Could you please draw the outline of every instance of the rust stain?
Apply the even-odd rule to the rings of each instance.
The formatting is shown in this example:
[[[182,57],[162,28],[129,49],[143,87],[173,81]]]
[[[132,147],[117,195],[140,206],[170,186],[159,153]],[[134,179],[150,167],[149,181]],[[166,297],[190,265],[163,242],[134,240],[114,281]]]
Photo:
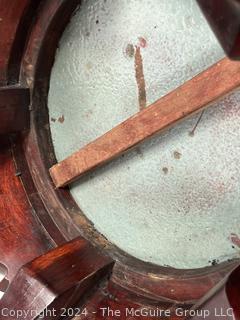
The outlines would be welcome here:
[[[168,174],[168,170],[169,171],[167,167],[163,167],[162,170],[164,174]]]
[[[129,43],[126,47],[125,52],[127,57],[133,58],[134,56],[134,52],[135,52],[133,44],[131,44]]]
[[[138,38],[139,42],[139,46],[143,48],[146,48],[147,46],[147,42],[145,38],[141,37]]]
[[[66,120],[65,119],[63,114],[62,116],[58,118],[58,122],[62,123]]]
[[[200,115],[194,127],[189,133],[189,135],[193,137],[195,134],[195,132],[198,126],[201,121],[205,110],[203,110]]]
[[[231,240],[233,244],[240,248],[240,239],[237,234],[233,233],[230,235],[230,240]]]
[[[140,111],[146,108],[146,90],[144,74],[143,67],[143,62],[141,52],[141,50],[139,46],[136,46],[135,49],[135,75],[138,88],[138,93],[139,107]]]
[[[179,160],[181,158],[182,154],[180,152],[176,151],[175,150],[173,154],[175,159]]]

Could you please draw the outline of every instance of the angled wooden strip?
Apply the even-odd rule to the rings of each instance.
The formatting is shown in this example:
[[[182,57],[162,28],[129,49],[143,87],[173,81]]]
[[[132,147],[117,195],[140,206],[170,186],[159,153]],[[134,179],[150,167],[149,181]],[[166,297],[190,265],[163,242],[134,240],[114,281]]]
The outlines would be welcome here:
[[[5,134],[7,133],[20,131],[28,128],[29,124],[29,108],[30,98],[29,89],[18,86],[9,86],[5,87],[0,87],[0,134]]]
[[[237,88],[240,84],[240,63],[231,61],[225,58],[171,92],[154,103],[144,110],[131,117],[105,134],[76,152],[66,159],[55,165],[49,170],[56,187],[62,187],[72,182],[88,171],[100,166],[123,153],[134,146],[166,128],[202,109]]]
[[[12,314],[16,315],[19,309],[21,314],[18,319],[24,319],[28,320],[39,319],[38,317],[47,307],[52,310],[64,307],[68,308],[67,302],[71,295],[75,294],[78,301],[84,294],[90,290],[104,277],[110,275],[113,266],[113,262],[111,258],[105,255],[83,238],[79,237],[37,258],[20,269],[0,302],[0,319],[12,319],[8,311],[12,309]],[[54,314],[50,317],[43,315],[40,319],[50,319],[59,318]]]

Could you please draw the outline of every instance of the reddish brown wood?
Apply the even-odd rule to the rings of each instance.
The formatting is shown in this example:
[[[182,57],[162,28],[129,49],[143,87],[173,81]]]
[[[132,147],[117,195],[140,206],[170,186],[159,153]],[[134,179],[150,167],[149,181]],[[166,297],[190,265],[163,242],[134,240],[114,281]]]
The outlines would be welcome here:
[[[235,319],[240,319],[240,267],[238,267],[231,273],[226,283],[225,288],[225,293],[229,302],[230,309],[231,308],[232,308],[234,312]],[[221,306],[221,302],[220,300],[220,304]]]
[[[19,59],[18,55],[20,55],[24,45],[24,39],[27,35],[27,30],[26,26],[25,21],[26,14],[30,6],[35,2],[35,4],[40,1],[22,0],[16,0],[12,1],[6,0],[0,0],[0,28],[1,32],[0,41],[0,85],[4,85],[8,84],[8,71],[9,67],[11,68],[11,72],[16,80],[18,71],[14,70],[14,66],[10,66],[11,61],[19,70]],[[18,42],[18,46],[13,49],[14,44],[18,37],[18,30],[23,31],[21,41]],[[18,59],[18,65],[14,64]]]
[[[225,263],[225,268],[223,271],[223,265],[216,266],[215,269],[210,271],[210,268],[205,268],[205,272],[198,270],[177,270],[172,268],[166,268],[165,273],[162,269],[160,273],[155,270],[150,270],[145,273],[140,270],[132,269],[125,265],[117,263],[115,264],[112,277],[112,281],[116,284],[125,288],[129,291],[135,292],[139,295],[147,297],[155,300],[159,299],[163,300],[165,299],[177,303],[187,303],[190,305],[195,303],[199,299],[224,277],[227,272],[231,272],[236,266],[236,261],[229,264]]]
[[[112,268],[113,262],[109,257],[103,255],[83,238],[78,238],[43,255],[24,266],[17,274],[7,292],[4,296],[0,303],[0,310],[6,309],[15,311],[20,310],[28,312],[27,316],[22,318],[29,320],[36,319],[38,315],[54,302],[57,303],[58,298],[67,293],[69,294],[69,290],[78,285],[78,294],[81,288],[81,295],[96,285],[99,280],[110,273]],[[13,317],[0,313],[0,319],[11,319]],[[18,297],[16,300],[16,294]]]
[[[5,134],[11,132],[15,132],[23,130],[29,128],[29,106],[30,100],[29,93],[29,89],[18,86],[10,86],[6,87],[1,87],[0,90],[0,134]]]
[[[136,297],[121,287],[114,284],[110,281],[109,283],[102,283],[101,287],[91,294],[87,302],[83,305],[82,310],[83,314],[79,317],[74,318],[74,320],[81,319],[93,320],[106,319],[108,320],[116,318],[121,319],[146,319],[164,318],[164,314],[166,319],[191,319],[196,320],[205,319],[214,320],[212,319],[240,320],[240,309],[239,305],[240,301],[240,288],[239,284],[240,276],[240,267],[239,267],[224,278],[201,299],[197,303],[192,309],[187,303],[181,304],[178,303],[172,304],[167,301],[158,304],[153,300],[145,298],[143,301],[141,296]],[[152,316],[157,313],[162,315],[157,316]],[[85,314],[86,310],[88,312],[87,317]],[[190,316],[196,314],[192,317]]]
[[[222,264],[218,266],[196,270],[176,270],[152,265],[138,260],[128,255],[109,242],[95,230],[93,225],[88,221],[74,201],[67,190],[56,190],[48,174],[48,169],[55,161],[54,154],[51,144],[47,108],[47,98],[50,72],[59,38],[72,13],[81,0],[44,0],[39,7],[33,23],[29,29],[29,34],[21,69],[21,81],[31,86],[31,127],[29,132],[23,136],[22,140],[16,140],[17,146],[14,147],[14,153],[17,164],[17,178],[15,173],[9,145],[6,148],[9,157],[0,164],[0,173],[4,187],[4,199],[2,203],[0,195],[0,209],[1,223],[0,234],[1,262],[6,264],[10,272],[9,278],[10,280],[21,266],[39,255],[43,254],[56,244],[61,246],[65,241],[82,234],[100,250],[106,250],[121,266],[115,267],[110,282],[111,286],[107,293],[100,289],[96,289],[100,294],[103,301],[100,305],[108,304],[116,307],[157,305],[166,308],[176,304],[200,297],[220,279],[230,269],[230,264]],[[97,299],[85,301],[86,297],[82,300],[85,287],[75,286],[56,298],[51,306],[58,309],[62,307],[89,305],[98,310],[99,304]],[[38,281],[31,294],[25,293],[26,302],[34,303],[36,296]],[[22,298],[22,290],[15,290],[15,302]],[[21,149],[21,143],[24,147],[27,163]],[[202,285],[197,288],[197,280],[201,281]],[[177,286],[177,291],[170,291]],[[6,165],[10,167],[6,172]],[[0,145],[3,149],[3,141]],[[3,188],[0,182],[0,189]]]
[[[226,53],[230,58],[235,59],[240,59],[240,1],[238,0],[201,0],[197,0],[198,3],[209,23],[214,32]]]
[[[52,180],[49,177],[48,169],[55,161],[54,151],[51,147],[51,137],[49,129],[47,102],[49,79],[51,70],[54,60],[56,51],[60,37],[72,14],[81,0],[44,0],[38,10],[35,21],[31,31],[22,62],[21,73],[21,81],[27,84],[32,88],[31,103],[32,108],[30,122],[30,130],[26,136],[19,143],[23,145],[25,155],[32,179],[37,192],[33,193],[34,197],[33,199],[30,189],[27,194],[31,195],[31,202],[36,209],[37,214],[41,222],[49,232],[56,243],[61,244],[80,235],[80,230],[71,218],[71,213],[75,214],[76,211],[80,211],[75,204],[68,192],[63,193],[54,191]],[[27,178],[24,185],[29,189],[29,182]],[[60,196],[63,201],[58,201]]]
[[[79,1],[75,0],[62,1],[52,0],[46,0],[39,8],[35,23],[31,32],[24,56],[21,79],[32,87],[32,97],[31,126],[30,131],[24,138],[23,143],[25,156],[27,160],[26,165],[22,152],[16,152],[16,160],[26,172],[30,171],[34,184],[34,188],[28,176],[22,178],[31,203],[36,212],[37,216],[54,241],[59,244],[83,234],[85,238],[104,250],[123,266],[123,270],[113,277],[113,282],[122,283],[125,289],[137,297],[141,295],[143,305],[146,298],[150,296],[161,305],[163,299],[167,296],[172,304],[176,300],[180,302],[198,298],[204,294],[230,270],[231,263],[222,264],[218,266],[192,270],[177,270],[166,267],[154,266],[130,256],[105,239],[86,218],[74,201],[67,189],[55,189],[47,170],[56,162],[51,141],[47,103],[49,80],[52,65],[59,37],[71,14]],[[178,289],[174,293],[170,290],[178,285]],[[197,287],[198,278],[202,285]],[[179,284],[181,282],[181,290]]]
[[[75,317],[74,320],[111,320],[115,319],[124,320],[128,319],[130,320],[137,319],[141,320],[148,319],[167,319],[171,320],[176,319],[180,320],[184,318],[180,317],[175,317],[175,309],[181,305],[166,301],[158,301],[135,295],[114,284],[110,281],[109,283],[105,282],[102,282],[100,287],[93,291],[86,302],[83,304],[81,309],[82,313]],[[182,308],[187,311],[191,307],[186,304]]]
[[[198,111],[208,106],[213,102],[239,87],[240,83],[240,64],[227,59],[223,59],[170,93],[160,99],[144,110],[141,111],[94,141],[90,143],[66,159],[55,165],[49,170],[56,187],[62,187],[74,181],[87,172],[102,165],[143,141],[157,133],[180,121]]]
[[[8,271],[7,279],[11,281],[20,267],[24,264],[50,249],[53,245],[45,234],[43,227],[38,222],[35,217],[31,206],[26,197],[26,194],[21,182],[23,172],[17,170],[14,163],[11,146],[7,138],[0,137],[0,262],[4,264],[7,267]]]
[[[46,298],[45,304],[49,304],[56,295],[58,296],[49,307],[58,309],[58,315],[61,307],[79,306],[84,305],[98,312],[88,315],[88,319],[104,319],[99,313],[100,306],[108,306],[123,310],[128,306],[136,308],[156,306],[173,310],[179,303],[188,301],[192,303],[208,290],[231,268],[231,264],[222,264],[218,266],[196,270],[178,270],[155,266],[140,261],[126,254],[109,242],[95,230],[91,223],[87,220],[66,190],[55,190],[47,170],[54,162],[54,157],[48,125],[47,102],[48,81],[59,37],[76,6],[81,1],[77,0],[44,0],[34,15],[35,19],[33,24],[28,26],[29,38],[23,27],[19,28],[19,22],[25,20],[25,14],[29,14],[29,10],[24,10],[24,14],[21,19],[16,18],[14,22],[18,27],[10,28],[14,39],[4,35],[4,39],[12,42],[6,50],[11,49],[10,57],[6,53],[4,68],[4,81],[16,81],[20,67],[21,49],[28,38],[23,61],[21,79],[31,86],[31,131],[21,139],[16,140],[17,146],[13,146],[17,168],[15,166],[11,147],[7,139],[0,138],[0,261],[7,266],[9,273],[7,277],[11,282],[18,269],[24,264],[49,250],[57,244],[63,244],[66,240],[82,234],[99,248],[88,251],[95,254],[88,259],[96,258],[95,252],[100,255],[100,250],[104,249],[119,263],[114,269],[110,282],[106,281],[107,288],[91,288],[96,282],[98,286],[100,274],[96,271],[96,279],[91,278],[75,286],[73,281],[70,290],[63,276],[59,279],[59,283],[54,287],[60,273],[55,272],[45,264],[44,257],[39,258],[42,266],[39,270],[33,262],[34,276],[30,275],[31,264],[21,269],[23,274],[30,283],[29,291],[25,291],[26,287],[14,281],[3,301],[5,307],[13,308],[22,302],[25,310],[29,309],[28,302],[32,306],[39,301],[37,308],[41,309],[40,297]],[[28,1],[6,1],[0,1],[0,13],[3,3],[8,11],[14,4],[19,8]],[[43,284],[47,281],[57,291],[52,295],[51,289]],[[27,162],[24,157],[20,144],[24,144],[24,150]],[[82,296],[85,292],[94,296]],[[39,1],[32,0],[30,5]],[[40,275],[38,279],[34,278],[36,274]],[[86,248],[91,246],[86,241]],[[11,295],[11,301],[6,297]],[[76,276],[83,275],[76,272]],[[12,13],[16,17],[16,12]],[[42,293],[38,294],[42,288]],[[5,285],[1,289],[5,289]]]
[[[238,266],[235,270],[228,275],[214,287],[201,299],[196,303],[192,309],[193,320],[199,320],[204,318],[214,320],[220,319],[229,320],[240,320],[240,267]]]

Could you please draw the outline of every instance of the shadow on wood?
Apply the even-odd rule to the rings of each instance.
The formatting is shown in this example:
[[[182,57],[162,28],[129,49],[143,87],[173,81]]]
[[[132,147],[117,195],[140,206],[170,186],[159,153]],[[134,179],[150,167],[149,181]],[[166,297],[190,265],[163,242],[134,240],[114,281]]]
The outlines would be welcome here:
[[[21,87],[17,85],[15,86],[0,87],[0,134],[5,134],[7,133],[21,131],[29,127],[29,108],[30,98],[29,89]]]

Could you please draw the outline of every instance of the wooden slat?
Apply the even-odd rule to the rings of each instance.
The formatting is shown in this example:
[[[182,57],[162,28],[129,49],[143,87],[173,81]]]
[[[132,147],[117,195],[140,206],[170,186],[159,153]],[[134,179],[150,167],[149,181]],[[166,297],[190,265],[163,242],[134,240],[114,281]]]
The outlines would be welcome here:
[[[9,86],[7,87],[1,87],[0,90],[0,134],[5,134],[11,132],[15,132],[23,130],[29,127],[29,104],[30,100],[29,95],[29,89],[18,86]]]
[[[40,317],[42,319],[60,319],[64,312],[61,308],[66,307],[68,301],[72,294],[76,293],[78,302],[85,293],[91,291],[96,284],[103,278],[110,275],[113,266],[113,262],[111,258],[103,254],[96,248],[83,238],[79,237],[55,249],[54,249],[30,262],[21,268],[13,280],[3,298],[0,302],[0,310],[12,310],[16,315],[19,309],[23,314],[18,318],[28,320],[39,319],[38,315],[42,313],[47,307],[51,310],[56,310],[51,316],[47,313]],[[0,313],[0,319],[13,319],[9,313]],[[59,317],[54,313],[60,311]]]
[[[123,153],[134,146],[166,128],[173,125],[181,120],[206,107],[213,102],[221,98],[238,87],[240,84],[240,63],[231,61],[225,58],[171,92],[154,103],[144,110],[131,117],[105,134],[87,145],[61,162],[55,165],[49,170],[56,187],[62,187],[72,182],[88,171],[100,166]]]

